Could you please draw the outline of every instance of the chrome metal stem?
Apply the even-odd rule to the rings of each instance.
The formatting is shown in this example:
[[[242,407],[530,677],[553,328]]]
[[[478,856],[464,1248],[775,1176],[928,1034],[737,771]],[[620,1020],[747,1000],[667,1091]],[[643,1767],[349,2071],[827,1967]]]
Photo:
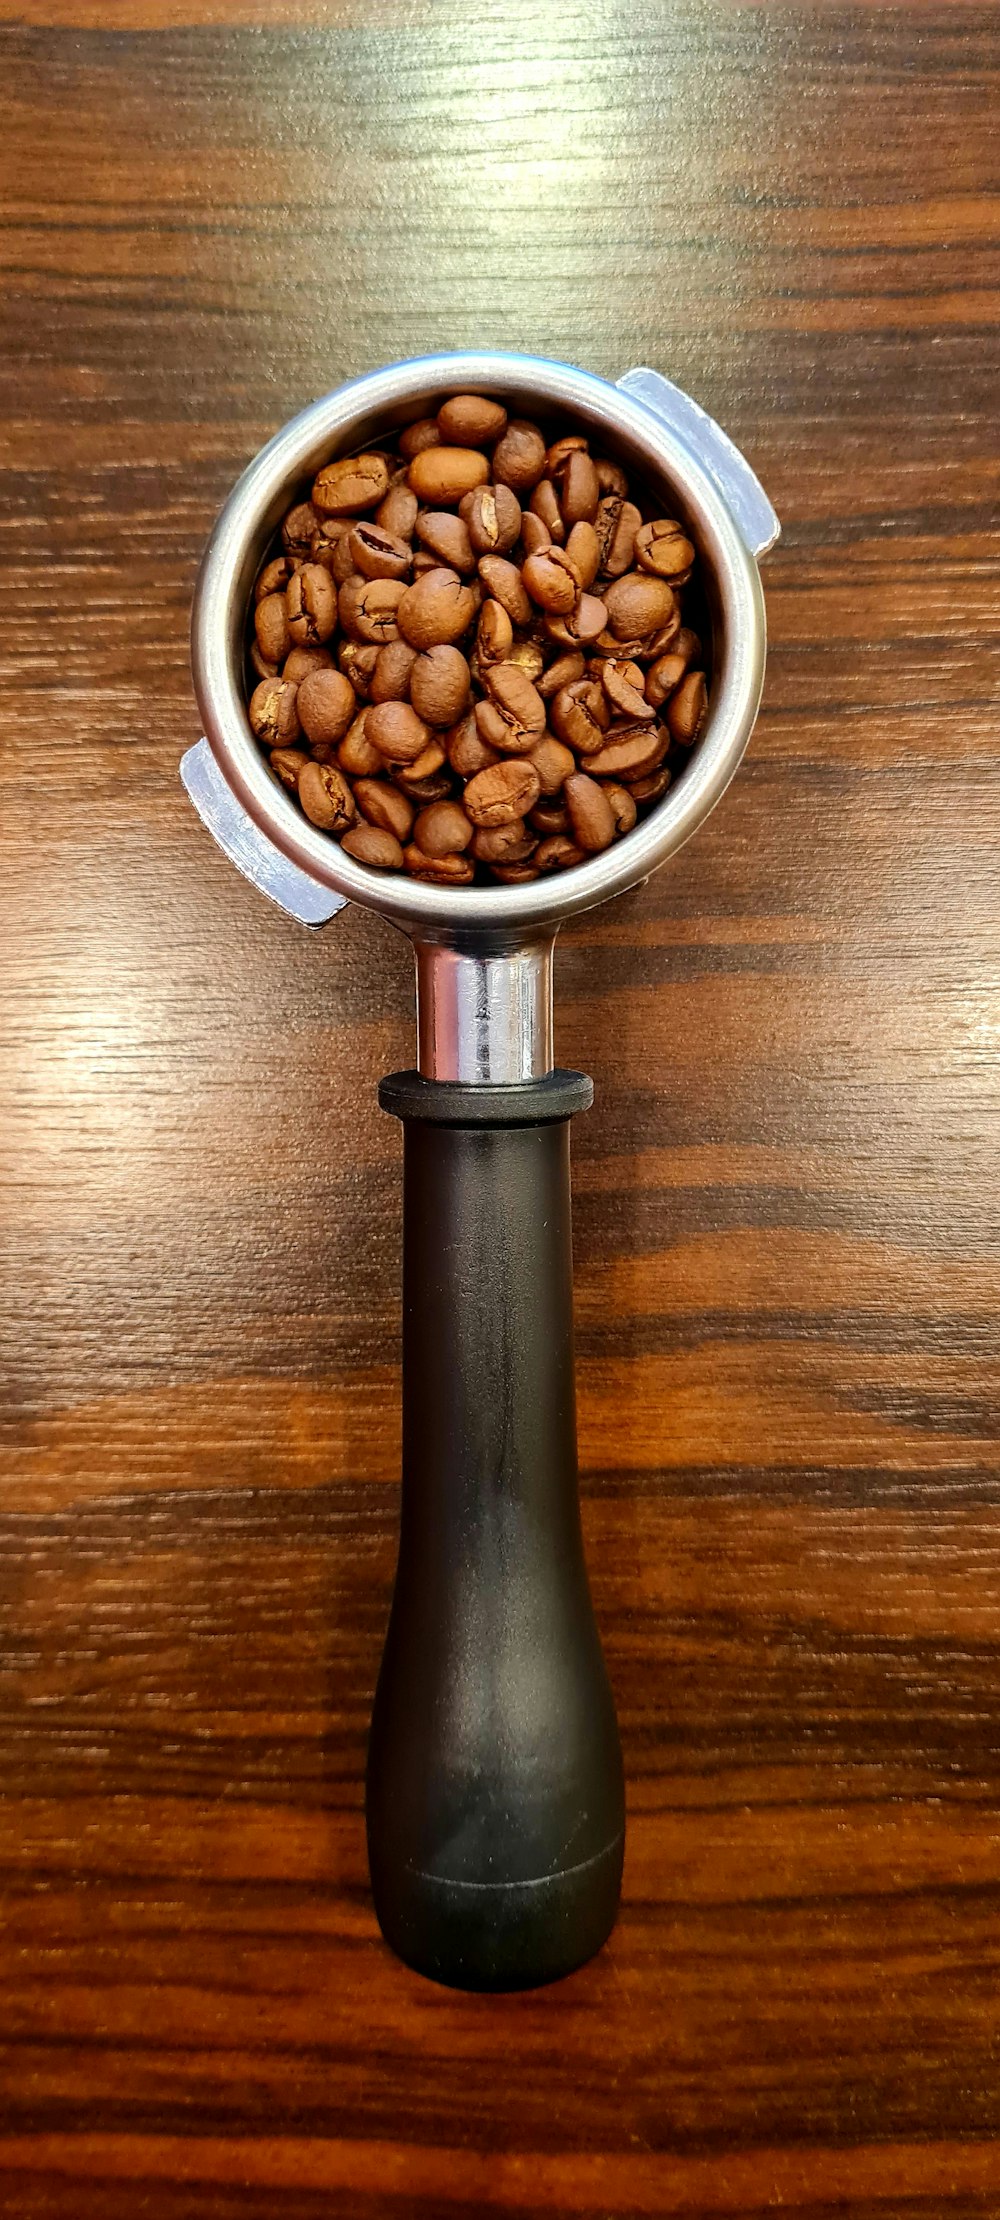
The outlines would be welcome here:
[[[492,941],[480,932],[474,944],[454,939],[415,938],[418,1026],[418,1068],[424,1077],[476,1085],[504,1084],[538,1078],[553,1069],[552,983],[554,935],[549,931],[516,946]]]

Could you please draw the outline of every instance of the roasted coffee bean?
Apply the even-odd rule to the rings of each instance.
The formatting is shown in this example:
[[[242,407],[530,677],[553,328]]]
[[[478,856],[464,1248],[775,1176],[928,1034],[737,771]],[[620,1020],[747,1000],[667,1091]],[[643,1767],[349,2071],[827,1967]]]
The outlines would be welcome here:
[[[409,839],[415,814],[413,804],[394,786],[379,778],[361,778],[354,787],[355,800],[365,819],[372,825],[390,831],[401,844]]]
[[[553,545],[552,535],[540,517],[527,510],[522,514],[521,539],[525,556],[531,557],[542,553]]]
[[[404,861],[407,871],[419,878],[443,885],[471,883],[475,875],[475,867],[471,859],[459,854],[430,857],[415,843],[404,850]]]
[[[668,768],[664,766],[646,775],[629,780],[629,789],[633,798],[637,805],[648,805],[657,802],[667,790],[670,784],[670,773]]]
[[[431,508],[457,506],[462,497],[490,479],[490,468],[486,457],[474,448],[440,445],[422,450],[409,464],[407,482],[421,504]]]
[[[485,483],[463,498],[459,506],[459,516],[466,525],[475,554],[504,554],[514,547],[522,528],[522,511],[515,495],[508,486]]]
[[[577,649],[561,653],[544,671],[536,682],[539,691],[547,701],[563,688],[573,684],[585,675],[586,663],[583,653]]]
[[[275,558],[264,566],[256,581],[254,597],[257,603],[271,593],[283,593],[296,567],[294,559],[286,554]]]
[[[398,636],[398,612],[406,593],[415,589],[406,587],[402,581],[386,579],[367,580],[354,576],[341,585],[339,597],[339,613],[341,625],[348,635],[368,644],[382,645]]]
[[[314,671],[299,685],[297,697],[297,713],[310,744],[340,742],[356,713],[356,696],[348,678],[338,669]]]
[[[418,652],[402,639],[397,638],[376,651],[376,660],[370,686],[370,697],[373,703],[408,698],[410,675]]]
[[[691,671],[681,682],[667,703],[666,718],[671,737],[685,746],[693,745],[701,730],[707,710],[707,689],[704,673]]]
[[[615,638],[622,641],[640,640],[666,624],[676,611],[672,588],[663,580],[648,573],[632,570],[605,588],[604,597],[609,627]]]
[[[574,609],[580,590],[580,582],[566,551],[553,545],[545,551],[528,556],[522,567],[521,575],[523,583],[534,602],[548,613],[564,616]]]
[[[587,859],[586,853],[574,840],[561,831],[542,839],[535,851],[533,860],[539,873],[546,873],[571,867]]]
[[[534,830],[545,837],[568,831],[568,818],[565,808],[554,800],[542,800],[530,811],[528,821]]]
[[[464,852],[474,840],[474,826],[457,802],[443,801],[422,809],[415,820],[413,835],[416,844],[431,858]]]
[[[608,620],[605,602],[588,593],[581,593],[573,610],[566,616],[549,616],[546,621],[546,630],[549,637],[563,646],[591,645],[599,636]]]
[[[389,487],[389,469],[383,456],[371,453],[349,458],[343,458],[324,467],[318,474],[312,489],[312,505],[322,515],[353,515],[375,507],[383,498]]]
[[[291,650],[282,667],[282,675],[290,683],[297,686],[315,670],[334,668],[334,658],[328,648],[296,648]]]
[[[269,756],[270,766],[282,785],[289,791],[297,792],[299,775],[310,758],[300,749],[288,747],[276,747],[271,750]]]
[[[633,829],[637,820],[637,809],[634,797],[625,786],[610,782],[606,782],[603,789],[613,816],[615,824],[616,836],[620,836]]]
[[[463,394],[452,397],[441,406],[436,419],[438,431],[443,442],[460,446],[477,447],[493,443],[503,435],[507,424],[507,413],[501,404],[478,395]]]
[[[406,484],[392,485],[377,509],[375,521],[382,528],[405,541],[411,540],[415,528],[419,505],[416,497]]]
[[[532,605],[522,581],[520,570],[516,564],[500,556],[485,556],[480,559],[478,567],[479,577],[486,592],[500,602],[514,625],[525,626],[531,622]]]
[[[462,803],[475,826],[488,828],[511,823],[524,817],[540,798],[540,783],[534,767],[523,759],[511,758],[492,765],[476,774],[466,787]]]
[[[258,602],[254,612],[254,622],[257,644],[263,657],[273,664],[283,664],[293,644],[288,621],[285,593],[272,593]]]
[[[452,645],[438,644],[416,657],[410,675],[410,701],[417,714],[431,727],[450,728],[461,715],[469,698],[470,682],[469,666],[462,652]]]
[[[645,691],[647,700],[656,708],[660,708],[683,678],[687,665],[685,657],[673,650],[657,657],[650,665],[645,676]]]
[[[446,734],[444,743],[449,764],[456,774],[466,780],[499,760],[498,752],[487,744],[480,736],[474,711],[470,711]]]
[[[367,713],[366,732],[369,739],[386,761],[394,765],[414,763],[431,740],[430,729],[408,702],[392,700],[372,706]]]
[[[402,579],[408,573],[412,559],[412,550],[408,542],[375,523],[365,523],[354,526],[347,537],[355,569],[367,579],[383,578]]]
[[[525,861],[532,856],[538,844],[536,835],[519,819],[509,824],[477,830],[472,843],[472,852],[477,861],[493,863],[501,862],[514,864]]]
[[[576,575],[581,592],[586,591],[593,583],[598,571],[600,551],[596,532],[592,522],[581,520],[574,524],[566,543],[566,555]]]
[[[289,633],[293,643],[302,646],[320,645],[331,636],[336,626],[338,605],[336,587],[327,570],[319,565],[308,563],[294,574],[286,590],[285,602]]]
[[[629,661],[606,659],[600,666],[600,678],[609,702],[615,715],[631,719],[649,720],[655,716],[655,709],[646,698],[644,690],[644,673],[639,666]]]
[[[281,677],[264,679],[255,689],[249,702],[249,719],[253,732],[264,747],[271,748],[286,746],[299,738],[300,721],[297,705],[297,688]]]
[[[566,531],[555,486],[549,478],[545,478],[533,489],[528,510],[546,527],[550,544],[564,544]]]
[[[319,514],[310,502],[299,502],[288,511],[282,524],[282,538],[285,550],[292,558],[307,559],[311,551],[312,541],[320,521]]]
[[[400,870],[403,865],[403,847],[392,832],[369,823],[356,826],[342,836],[341,845],[345,852],[361,863],[378,870]]]
[[[615,820],[605,792],[595,779],[577,771],[566,780],[562,791],[576,845],[588,852],[599,852],[610,845],[615,835]]]
[[[508,485],[517,494],[530,491],[540,480],[545,470],[545,443],[537,426],[528,420],[511,420],[493,452],[492,475],[495,483]]]
[[[669,746],[670,736],[668,731],[660,726],[636,723],[609,732],[600,748],[587,757],[587,770],[594,777],[626,780],[644,775],[656,767]]]
[[[349,782],[335,765],[308,760],[299,774],[298,795],[302,808],[312,823],[324,831],[341,832],[355,821],[356,811]]]
[[[548,796],[559,793],[566,780],[576,770],[576,759],[571,749],[550,735],[544,735],[530,751],[529,759],[538,774],[542,794]]]
[[[340,642],[337,653],[337,662],[340,669],[350,682],[357,696],[364,699],[372,699],[371,688],[380,651],[376,644],[347,639]]]
[[[469,628],[476,611],[476,603],[471,590],[452,569],[438,566],[424,573],[404,593],[398,609],[398,629],[409,643],[420,650],[457,641]]]
[[[592,456],[583,428],[556,424],[550,439],[526,419],[508,423],[502,403],[465,393],[442,398],[437,412],[360,456],[338,458],[316,472],[313,500],[293,502],[253,587],[248,646],[248,719],[276,779],[297,796],[305,814],[376,871],[408,871],[434,885],[531,884],[542,872],[574,867],[628,832],[669,787],[669,750],[696,742],[708,710],[700,641],[683,623],[679,596],[697,557],[683,526],[656,512],[666,502],[633,495],[626,470],[606,456]]]
[[[642,569],[669,580],[672,584],[681,585],[690,577],[695,557],[695,549],[684,533],[682,526],[674,520],[658,519],[640,527],[636,534],[634,545],[635,560]]]
[[[558,485],[560,510],[565,528],[569,531],[582,519],[592,523],[597,513],[600,491],[596,471],[590,455],[582,450],[574,450],[556,475]]]
[[[421,418],[404,429],[400,435],[397,442],[400,454],[407,464],[426,449],[442,444],[435,417]]]
[[[562,689],[553,699],[550,712],[552,726],[559,739],[580,754],[589,755],[602,746],[611,717],[605,693],[596,679],[583,678]]]
[[[497,600],[486,599],[480,613],[476,635],[476,654],[481,674],[489,664],[504,661],[512,649],[514,636],[511,621],[505,610]]]
[[[460,516],[449,510],[425,510],[420,513],[416,527],[416,534],[422,545],[442,564],[450,567],[461,574],[472,574],[476,568],[476,560],[467,525]]]

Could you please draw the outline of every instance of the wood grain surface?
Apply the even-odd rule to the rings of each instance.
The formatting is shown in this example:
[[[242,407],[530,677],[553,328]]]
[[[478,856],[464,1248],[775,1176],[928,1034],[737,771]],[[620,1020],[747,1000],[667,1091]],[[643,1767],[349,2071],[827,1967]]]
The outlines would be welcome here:
[[[4,1404],[0,1426],[0,2210],[18,2220],[400,2220],[782,2213],[804,2220],[1000,2215],[1000,1568],[997,318],[1000,307],[1000,50],[995,6],[716,7],[705,0],[0,0],[3,805]],[[558,1989],[504,2000],[453,1997],[403,1970],[380,1942],[367,1893],[361,1809],[365,1732],[394,1568],[398,1443],[398,1130],[374,1108],[376,1077],[412,1058],[412,991],[405,943],[357,910],[317,938],[284,921],[231,872],[190,814],[176,772],[195,732],[186,620],[199,549],[223,494],[261,440],[307,399],[368,366],[430,348],[480,344],[553,353],[612,376],[648,360],[700,397],[747,450],[785,523],[767,572],[771,652],[765,709],[745,770],[704,832],[654,881],[562,937],[556,1045],[598,1088],[574,1135],[581,1463],[593,1588],[622,1720],[631,1816],[622,1919],[606,1953]]]

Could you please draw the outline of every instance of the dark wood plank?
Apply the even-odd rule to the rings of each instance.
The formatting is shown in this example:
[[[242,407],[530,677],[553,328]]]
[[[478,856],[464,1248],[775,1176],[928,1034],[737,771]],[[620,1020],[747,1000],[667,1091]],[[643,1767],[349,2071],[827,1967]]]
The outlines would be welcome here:
[[[5,676],[2,1122],[7,1277],[0,1449],[0,2203],[20,2220],[316,2220],[322,2215],[785,2213],[958,2220],[1000,2211],[997,1964],[1000,1905],[1000,1428],[996,874],[998,58],[991,6],[755,7],[343,0],[0,0],[4,420],[0,465],[0,668]],[[646,358],[692,389],[747,447],[784,520],[769,572],[770,683],[752,755],[719,813],[665,874],[565,936],[559,960],[559,1054],[595,1073],[597,1106],[575,1133],[580,1405],[587,1544],[625,1740],[631,1823],[622,1924],[601,1960],[552,1992],[492,2001],[439,1992],[401,1969],[380,1944],[367,1895],[361,1802],[365,1731],[392,1575],[398,1442],[398,1134],[373,1106],[377,1074],[411,1057],[412,993],[404,942],[357,912],[314,939],[272,914],[222,863],[186,809],[175,766],[194,732],[185,627],[198,551],[222,494],[256,445],[306,398],[368,365],[430,347],[496,342],[566,356],[612,376]]]

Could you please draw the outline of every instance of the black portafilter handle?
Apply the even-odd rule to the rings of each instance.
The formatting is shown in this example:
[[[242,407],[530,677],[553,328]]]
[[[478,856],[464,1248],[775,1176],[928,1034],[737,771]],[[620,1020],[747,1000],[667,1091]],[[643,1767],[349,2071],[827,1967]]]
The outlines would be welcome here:
[[[592,1082],[580,1074],[557,1070],[538,1080],[502,1086],[468,1086],[401,1072],[381,1082],[379,1103],[404,1122],[403,1467],[398,1569],[370,1733],[366,1805],[369,1860],[376,1912],[385,1938],[405,1962],[438,1982],[473,1990],[517,1989],[549,1982],[587,1961],[607,1939],[618,1909],[624,1841],[623,1770],[616,1718],[588,1586],[579,1515],[573,1356],[569,1120],[592,1102]]]

